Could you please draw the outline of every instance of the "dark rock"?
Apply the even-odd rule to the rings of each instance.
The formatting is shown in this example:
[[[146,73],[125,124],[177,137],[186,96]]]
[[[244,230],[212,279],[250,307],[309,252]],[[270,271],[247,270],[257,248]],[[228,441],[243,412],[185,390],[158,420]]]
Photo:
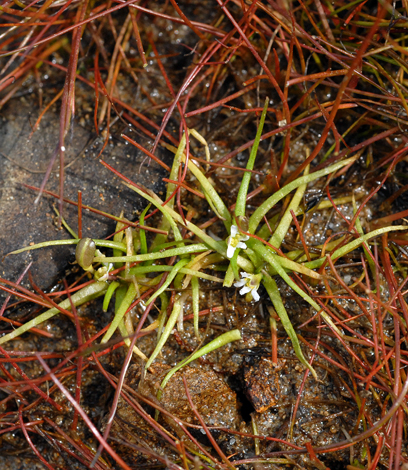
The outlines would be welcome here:
[[[0,119],[0,254],[1,258],[11,251],[44,241],[71,238],[66,229],[57,229],[57,217],[52,206],[58,207],[58,199],[44,194],[37,207],[34,203],[38,193],[22,185],[27,184],[40,187],[49,160],[57,145],[59,128],[59,115],[53,112],[45,113],[39,128],[30,139],[32,127],[40,112],[28,105],[24,98],[12,100],[1,112]],[[76,202],[78,189],[82,191],[83,203],[116,216],[123,210],[127,218],[134,220],[137,213],[146,203],[134,192],[122,185],[121,180],[102,165],[97,158],[105,140],[97,136],[75,122],[66,140],[64,196]],[[15,282],[29,262],[34,261],[31,269],[35,282],[43,289],[49,288],[57,280],[57,276],[73,262],[75,249],[68,246],[41,249],[7,257],[0,262],[0,277]],[[110,165],[137,183],[157,191],[164,188],[162,181],[163,171],[155,162],[141,164],[145,156],[134,147],[125,143],[122,139],[113,137],[109,141],[102,156]],[[83,210],[83,236],[102,239],[115,230],[115,223],[105,217]],[[73,229],[77,231],[77,208],[64,203],[63,216]],[[55,193],[59,191],[59,167],[57,161],[45,189]]]

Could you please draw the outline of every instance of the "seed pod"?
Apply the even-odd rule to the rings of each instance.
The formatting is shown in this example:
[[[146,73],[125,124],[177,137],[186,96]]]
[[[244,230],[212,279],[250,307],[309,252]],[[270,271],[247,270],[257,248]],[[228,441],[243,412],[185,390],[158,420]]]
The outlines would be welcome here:
[[[239,216],[238,218],[238,222],[239,228],[241,231],[248,232],[248,218],[245,216]]]
[[[92,271],[92,264],[96,250],[96,246],[94,241],[90,238],[82,238],[77,245],[76,250],[76,261],[84,270],[88,271]]]

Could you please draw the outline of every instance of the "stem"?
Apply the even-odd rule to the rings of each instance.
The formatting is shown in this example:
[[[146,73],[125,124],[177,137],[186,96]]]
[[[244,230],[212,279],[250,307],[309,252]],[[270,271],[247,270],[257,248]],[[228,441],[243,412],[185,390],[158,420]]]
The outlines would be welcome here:
[[[194,244],[188,246],[171,249],[167,250],[163,252],[153,253],[149,253],[142,255],[125,256],[117,257],[95,257],[93,262],[134,262],[136,263],[150,260],[154,260],[173,257],[174,256],[178,256],[186,254],[200,252],[208,250],[207,246],[203,244]]]

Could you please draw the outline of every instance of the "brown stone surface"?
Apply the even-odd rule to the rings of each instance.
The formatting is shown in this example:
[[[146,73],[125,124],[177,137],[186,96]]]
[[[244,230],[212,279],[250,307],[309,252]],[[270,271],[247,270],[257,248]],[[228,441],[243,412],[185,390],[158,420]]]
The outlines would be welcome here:
[[[246,394],[257,412],[263,412],[278,403],[281,397],[280,386],[280,371],[284,365],[280,360],[276,366],[271,359],[264,357],[255,365],[245,368],[244,373],[244,377],[246,389]]]
[[[215,426],[238,430],[240,425],[239,405],[236,395],[219,375],[207,366],[198,365],[194,367],[186,367],[177,372],[169,381],[160,400],[160,406],[166,410],[170,415],[162,413],[159,418],[159,424],[163,425],[170,432],[191,447],[192,443],[187,440],[184,431],[171,416],[183,421],[187,427],[193,425],[189,430],[201,444],[205,446],[205,431],[196,428],[200,423],[190,406],[186,394],[182,378],[185,377],[190,395],[195,407],[207,426],[211,427]],[[161,455],[166,455],[174,458],[173,451],[166,442],[152,433],[152,429],[140,415],[127,403],[121,397],[110,435],[113,439],[113,445],[129,464],[133,465],[140,464],[145,461],[146,456],[125,445],[115,444],[115,439],[125,440],[134,445],[142,445]],[[130,387],[154,401],[161,382],[166,374],[172,368],[164,364],[155,364],[150,370],[154,373],[148,372],[141,383],[140,378],[140,368],[132,365],[128,373]],[[216,431],[215,436],[219,443],[223,442],[225,436]]]

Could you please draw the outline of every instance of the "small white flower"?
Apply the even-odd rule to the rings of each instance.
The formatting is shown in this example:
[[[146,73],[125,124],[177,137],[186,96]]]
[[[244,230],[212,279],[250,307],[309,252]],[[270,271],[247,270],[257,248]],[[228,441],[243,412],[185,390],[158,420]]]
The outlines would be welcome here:
[[[256,302],[260,300],[260,297],[257,291],[260,285],[262,278],[262,274],[250,274],[245,272],[241,272],[241,280],[234,284],[235,287],[243,287],[239,292],[241,296],[247,294],[246,299],[247,301],[251,301],[251,296]]]
[[[114,268],[114,267],[113,263],[109,263],[107,266],[105,263],[105,265],[101,267],[96,271],[94,275],[94,279],[97,281],[107,281],[110,273]]]
[[[237,248],[246,249],[247,245],[243,242],[249,239],[249,236],[245,235],[242,235],[239,231],[237,226],[235,225],[231,225],[231,234],[227,241],[228,244],[227,249],[227,256],[230,260],[232,258]]]

